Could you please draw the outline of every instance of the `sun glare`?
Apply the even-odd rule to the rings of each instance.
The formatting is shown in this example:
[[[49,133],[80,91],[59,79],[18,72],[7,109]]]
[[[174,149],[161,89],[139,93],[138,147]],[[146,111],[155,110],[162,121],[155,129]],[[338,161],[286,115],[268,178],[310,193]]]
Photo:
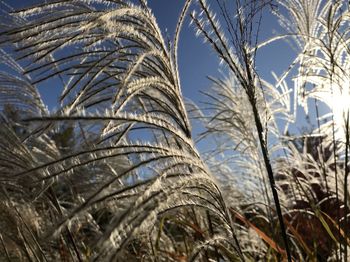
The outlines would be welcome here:
[[[324,116],[319,116],[322,118],[328,117],[333,115],[333,119],[335,127],[335,138],[345,142],[346,125],[347,117],[350,110],[350,79],[347,78],[339,84],[329,84],[321,90],[315,92],[313,96],[326,104],[330,111],[330,113]]]

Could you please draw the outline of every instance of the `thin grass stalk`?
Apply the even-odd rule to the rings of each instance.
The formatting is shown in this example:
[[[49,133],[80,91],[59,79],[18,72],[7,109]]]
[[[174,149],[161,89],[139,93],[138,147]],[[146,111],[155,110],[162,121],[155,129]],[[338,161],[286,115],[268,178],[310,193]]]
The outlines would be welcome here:
[[[40,259],[37,255],[34,248],[30,243],[29,239],[24,234],[22,229],[18,227],[18,231],[21,241],[22,241],[25,248],[25,250],[29,260],[32,261],[40,261]],[[35,259],[35,260],[32,259],[36,258]]]
[[[265,139],[263,135],[264,131],[259,113],[257,107],[255,92],[255,88],[252,74],[251,73],[251,69],[249,65],[249,60],[248,55],[245,49],[243,47],[244,55],[244,60],[246,68],[247,74],[248,86],[246,90],[253,112],[255,123],[257,129],[261,151],[263,155],[265,165],[268,175],[272,193],[276,208],[276,210],[281,230],[281,232],[285,247],[288,261],[291,262],[292,260],[291,254],[288,243],[288,239],[282,213],[281,206],[277,191],[272,167],[270,161],[267,145]]]
[[[276,185],[270,160],[268,153],[268,150],[263,135],[263,129],[261,121],[258,112],[257,108],[255,102],[251,103],[253,110],[254,117],[258,133],[259,141],[261,148],[267,173],[268,173],[269,180],[276,208],[276,212],[278,216],[279,224],[280,224],[281,232],[284,243],[288,261],[290,262],[293,260],[292,259],[288,243],[288,240],[285,226],[281,209],[281,207],[278,195],[276,188]]]
[[[334,113],[334,109],[332,106],[332,119],[331,117],[332,133],[333,152],[334,158],[333,156],[334,162],[333,160],[334,167],[335,183],[337,214],[337,219],[338,239],[340,240],[341,238],[340,214],[340,206],[339,195],[338,178],[337,157],[336,148],[337,150],[337,145],[335,137],[335,126]],[[330,81],[330,86],[331,92],[332,98],[334,93],[333,86],[333,78],[335,62],[334,61],[333,55],[331,53],[330,57],[332,69],[331,68]],[[342,241],[338,242],[339,246],[339,255],[337,250],[336,252],[336,262],[337,260],[338,262],[341,257],[341,251]]]
[[[4,241],[3,238],[2,234],[0,232],[0,237],[1,243],[4,249],[6,257],[9,262],[11,262],[11,261],[8,250],[7,249]]]
[[[214,235],[214,230],[212,221],[210,215],[209,211],[207,209],[206,214],[208,222],[210,237],[213,237]],[[219,255],[217,247],[214,248],[217,262],[221,261],[220,260],[220,255]]]
[[[346,136],[345,149],[345,167],[344,188],[344,236],[345,234],[344,243],[344,261],[347,261],[347,256],[348,252],[347,248],[348,246],[347,242],[348,228],[347,218],[348,212],[348,177],[349,173],[348,158],[348,153],[350,141],[349,140],[349,111],[348,109],[345,123],[346,125],[345,130]]]
[[[192,0],[186,0],[186,1],[180,14],[177,25],[175,31],[175,35],[174,35],[172,55],[174,65],[176,81],[177,81],[177,87],[181,86],[180,85],[180,80],[178,66],[178,46],[180,33],[183,25],[183,23]],[[178,91],[180,92],[181,90],[179,89]]]
[[[43,250],[42,249],[37,239],[37,238],[31,229],[28,225],[23,218],[22,214],[19,212],[15,205],[12,204],[12,209],[14,209],[15,213],[16,213],[25,229],[28,231],[29,235],[33,241],[36,247],[41,255],[41,259],[44,261],[48,261]],[[12,203],[7,191],[3,186],[2,190],[4,191],[5,195],[9,202],[10,203]],[[24,235],[22,233],[23,240],[25,240],[26,239]],[[33,251],[33,255],[37,256],[35,251]],[[3,241],[2,236],[0,233],[1,240]],[[32,249],[30,245],[31,251]],[[6,248],[5,251],[7,251]]]
[[[21,214],[14,205],[13,207],[16,212],[22,223],[25,227],[29,234],[35,244],[36,248],[38,249],[40,254],[41,254],[41,259],[44,261],[48,261],[43,250],[42,249],[36,237],[28,225],[24,220]]]
[[[276,224],[274,223],[273,216],[273,211],[269,208],[268,210],[267,208],[267,214],[269,218],[272,223],[270,223],[268,224],[271,234],[272,232],[273,239],[277,239],[276,235],[275,226]],[[266,202],[271,208],[272,205],[271,200],[268,193],[268,186],[265,175],[264,177],[263,175],[262,180],[262,185],[264,192],[264,198]],[[260,164],[259,162],[259,166],[261,166]],[[261,168],[263,168],[262,166]]]
[[[62,247],[63,249],[66,248],[66,254],[61,253],[61,259],[62,257],[62,256],[67,258],[67,260],[69,256],[73,262],[74,260],[75,262],[75,257],[70,246],[69,245],[65,237],[62,234],[61,242],[62,240],[62,244],[63,246]]]
[[[232,233],[233,238],[235,242],[237,250],[239,256],[242,261],[245,261],[244,257],[243,252],[240,245],[236,235],[235,232],[233,225],[232,217],[229,213],[229,210],[226,205],[220,193],[220,197],[222,201],[222,205],[224,210],[225,210],[225,214],[227,214],[228,222],[228,224]]]
[[[247,50],[247,46],[251,46],[251,40],[248,40],[249,36],[252,37],[252,20],[246,21],[241,14],[242,7],[240,1],[236,0],[237,25],[233,32],[234,36],[232,43],[239,55],[238,59],[241,60],[240,63],[235,61],[232,57],[230,50],[227,45],[219,28],[215,22],[213,17],[209,11],[205,1],[199,0],[201,8],[205,15],[213,33],[214,37],[213,39],[197,18],[192,15],[192,18],[198,29],[209,42],[217,53],[219,57],[223,59],[236,77],[247,94],[250,103],[252,107],[255,123],[259,137],[259,141],[270,183],[271,188],[282,233],[282,237],[286,248],[288,261],[292,261],[285,227],[282,214],[281,207],[277,192],[271,164],[265,139],[263,136],[264,131],[257,107],[256,94],[256,87],[254,81],[254,60],[251,62],[251,53]],[[255,5],[254,0],[248,4]],[[250,13],[252,18],[256,13]],[[245,74],[242,72],[244,67]],[[233,28],[232,22],[229,22]]]
[[[329,188],[327,180],[327,175],[325,165],[325,159],[321,159],[320,158],[320,162],[322,169],[322,173],[325,183],[327,193],[329,196]],[[314,102],[316,112],[317,124],[319,132],[320,133],[321,133],[321,129],[320,118],[318,102],[316,98],[315,97]],[[321,156],[323,157],[325,153],[325,152],[322,141],[320,143]]]
[[[79,262],[82,262],[83,260],[81,256],[75,240],[71,231],[67,225],[66,230],[68,237],[69,242],[72,244],[75,255]],[[48,193],[50,194],[52,198],[53,204],[57,211],[60,215],[61,217],[63,216],[63,212],[56,195],[52,187],[49,187],[48,189]],[[69,248],[72,257],[74,257],[72,253],[71,248]]]
[[[74,251],[79,262],[83,262],[83,260],[81,256],[75,240],[72,233],[71,232],[67,226],[67,232],[69,241],[72,243]]]
[[[149,241],[151,249],[151,252],[156,262],[157,260],[158,262],[158,255],[157,257],[156,253],[151,237],[151,235],[147,236],[149,237]]]

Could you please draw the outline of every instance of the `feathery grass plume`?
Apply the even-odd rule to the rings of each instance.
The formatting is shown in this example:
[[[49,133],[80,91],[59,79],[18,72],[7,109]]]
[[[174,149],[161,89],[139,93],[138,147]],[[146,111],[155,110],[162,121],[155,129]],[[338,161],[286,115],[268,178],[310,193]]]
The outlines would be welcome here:
[[[324,103],[329,108],[330,114],[320,116],[317,132],[325,136],[323,149],[321,143],[321,154],[325,154],[326,145],[332,143],[334,172],[330,172],[332,180],[328,178],[329,172],[322,172],[328,187],[335,188],[335,194],[338,212],[338,236],[343,229],[347,236],[348,228],[348,175],[348,155],[349,141],[348,137],[349,85],[348,69],[349,65],[349,51],[348,47],[349,35],[349,16],[348,3],[344,1],[323,1],[319,0],[311,1],[294,0],[289,2],[279,1],[288,11],[288,17],[280,16],[281,21],[298,45],[300,49],[299,58],[299,71],[295,83],[295,87],[299,95],[298,99],[306,104],[307,99],[313,98]],[[342,256],[345,262],[348,258],[348,242],[344,239],[340,243],[340,250],[342,254],[336,255],[339,260]],[[341,211],[341,203],[344,203],[344,207]]]
[[[287,158],[280,160],[278,164],[278,181],[282,189],[286,196],[290,201],[288,205],[290,210],[286,219],[288,227],[295,238],[300,249],[302,257],[307,257],[310,259],[319,259],[323,257],[330,257],[337,247],[342,235],[338,233],[341,204],[338,200],[335,193],[336,189],[333,182],[335,174],[334,158],[332,144],[326,145],[323,137],[308,135],[303,137],[295,138],[289,145]],[[324,173],[327,173],[327,180],[325,182]],[[317,243],[317,249],[314,248],[314,243]],[[340,190],[338,195],[342,196],[343,194]]]
[[[10,24],[0,32],[0,42],[7,56],[14,56],[21,69],[16,72],[19,76],[3,80],[1,102],[12,104],[12,97],[17,99],[14,105],[32,109],[18,122],[27,130],[26,139],[21,139],[9,123],[1,127],[2,136],[1,145],[1,170],[6,176],[3,186],[3,196],[15,204],[17,200],[31,199],[29,209],[44,221],[39,233],[29,239],[26,232],[21,231],[17,250],[30,260],[116,260],[136,257],[140,259],[190,257],[214,257],[218,259],[244,259],[237,241],[230,215],[218,186],[200,157],[192,142],[190,125],[182,98],[177,66],[176,49],[179,31],[190,2],[186,2],[178,24],[173,51],[167,48],[154,16],[144,0],[139,5],[128,1],[110,0],[82,0],[74,1],[56,0],[48,1],[9,14],[16,23]],[[63,89],[59,98],[60,106],[55,112],[44,111],[37,87],[51,84]],[[14,96],[13,91],[23,89],[23,96]],[[11,256],[17,256],[5,245],[7,252]],[[22,187],[20,191],[11,190],[11,186]],[[184,214],[191,214],[188,218],[184,221]],[[162,222],[168,217],[166,226]]]
[[[243,92],[237,80],[233,75],[229,78],[225,79],[210,79],[214,82],[209,92],[203,93],[208,98],[201,110],[200,114],[193,115],[193,119],[199,119],[204,123],[206,130],[198,136],[198,140],[206,139],[208,137],[214,137],[217,143],[214,149],[210,149],[204,155],[205,160],[210,162],[210,168],[218,171],[224,167],[236,168],[241,171],[242,175],[236,178],[229,175],[225,177],[224,173],[230,174],[232,171],[214,173],[224,175],[223,179],[233,179],[241,186],[236,189],[244,192],[248,199],[252,197],[257,201],[265,201],[266,193],[265,188],[260,186],[265,184],[266,173],[262,165],[262,156],[258,146],[258,136],[255,129],[254,118],[247,95]],[[282,120],[290,121],[291,115],[289,105],[289,98],[290,93],[285,89],[277,90],[270,84],[262,80],[264,86],[265,96],[259,89],[257,93],[257,102],[260,112],[263,117],[264,126],[269,130],[268,137],[268,146],[271,154],[275,154],[283,149],[284,145],[279,142],[280,138],[277,120]],[[256,192],[260,193],[254,197]]]
[[[236,78],[239,85],[246,94],[253,117],[253,123],[254,127],[257,131],[258,138],[257,142],[260,148],[263,159],[263,165],[268,176],[270,187],[274,202],[288,261],[292,260],[288,242],[286,228],[283,219],[280,200],[276,188],[275,180],[267,144],[268,131],[263,122],[263,117],[259,111],[258,104],[258,94],[265,87],[256,71],[255,64],[256,52],[258,48],[257,44],[259,32],[261,15],[265,6],[271,5],[271,1],[233,1],[231,6],[227,6],[227,3],[223,1],[216,1],[219,7],[226,30],[221,29],[221,25],[215,14],[212,13],[206,1],[202,0],[197,0],[202,11],[200,15],[192,14],[192,19],[198,31],[212,47],[220,59],[228,68],[230,73]],[[230,15],[233,11],[235,16]],[[259,26],[254,26],[256,22]]]

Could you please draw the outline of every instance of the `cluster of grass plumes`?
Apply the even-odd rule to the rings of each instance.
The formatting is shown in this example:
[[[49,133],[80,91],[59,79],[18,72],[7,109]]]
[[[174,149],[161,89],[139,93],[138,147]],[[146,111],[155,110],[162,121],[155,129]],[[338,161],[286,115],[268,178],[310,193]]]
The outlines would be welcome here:
[[[236,239],[230,215],[217,185],[192,143],[190,124],[181,94],[177,65],[176,48],[180,29],[188,4],[184,9],[178,25],[173,47],[167,46],[151,11],[144,1],[133,3],[126,1],[61,1],[44,2],[35,6],[9,13],[1,33],[4,72],[1,76],[0,90],[3,112],[1,130],[1,197],[7,210],[19,210],[10,214],[17,218],[10,230],[5,219],[1,229],[2,245],[1,257],[11,260],[15,258],[33,260],[117,260],[162,258],[201,257],[215,247],[218,256],[236,258],[242,256]],[[54,112],[49,112],[41,100],[38,87],[50,83],[61,86],[60,105]],[[33,231],[27,221],[37,220],[40,226]],[[209,225],[216,230],[208,232]]]
[[[348,261],[348,173],[349,125],[348,108],[349,82],[347,76],[349,56],[348,41],[349,12],[347,1],[312,1],[295,0],[291,1],[234,1],[237,5],[232,13],[224,1],[217,1],[222,18],[217,20],[207,7],[205,1],[201,1],[202,14],[198,16],[194,13],[192,17],[202,35],[212,46],[229,70],[229,76],[225,79],[213,79],[213,87],[205,94],[208,98],[201,110],[197,108],[193,110],[195,118],[201,120],[207,128],[201,138],[214,137],[218,144],[207,152],[208,164],[221,178],[226,184],[229,179],[235,185],[234,189],[229,188],[225,195],[229,196],[233,190],[240,191],[240,204],[233,200],[234,216],[246,230],[254,231],[259,241],[252,241],[251,234],[247,233],[245,238],[240,237],[243,254],[249,253],[254,259],[278,259],[278,255],[287,259],[318,261]],[[267,44],[286,38],[297,53],[295,59],[281,76],[275,76],[277,82],[271,85],[258,74],[259,69],[256,64],[257,53],[262,52]],[[264,5],[270,5],[287,32],[260,43],[257,38]],[[299,104],[307,111],[315,111],[316,118],[312,120],[316,127],[307,134],[291,136],[288,130],[288,124],[293,121]],[[329,108],[329,114],[320,115],[319,111],[320,102]],[[288,85],[291,77],[294,82],[294,95]],[[314,108],[310,108],[310,99]],[[294,103],[294,112],[290,107]],[[235,17],[230,16],[235,11]]]
[[[179,77],[177,51],[180,31],[192,1],[187,0],[179,17],[173,40],[167,44],[146,1],[92,0],[54,0],[20,10],[13,10],[7,4],[0,2],[4,14],[0,20],[0,107],[1,111],[0,140],[0,259],[14,261],[238,261],[276,260],[315,261],[346,261],[348,257],[348,194],[349,109],[346,102],[335,104],[331,98],[349,97],[349,13],[346,1],[298,0],[249,0],[215,1],[218,18],[204,0],[194,0],[196,12],[190,14],[194,27],[217,54],[228,75],[222,79],[212,79],[213,87],[205,93],[206,105],[186,107],[182,96]],[[287,38],[297,51],[296,59],[281,76],[274,75],[277,83],[270,83],[258,74],[257,55],[269,43]],[[295,137],[288,134],[288,125],[295,117],[291,104],[307,106],[308,97],[326,103],[330,110],[330,115],[320,116],[316,101],[317,127],[308,134]],[[274,11],[287,32],[263,42],[258,41],[265,10]],[[216,145],[201,154],[196,150],[188,115],[201,122],[206,129],[196,140],[215,139]],[[40,87],[61,89],[58,108],[50,111],[41,98]],[[288,86],[290,77],[295,79],[294,96]]]

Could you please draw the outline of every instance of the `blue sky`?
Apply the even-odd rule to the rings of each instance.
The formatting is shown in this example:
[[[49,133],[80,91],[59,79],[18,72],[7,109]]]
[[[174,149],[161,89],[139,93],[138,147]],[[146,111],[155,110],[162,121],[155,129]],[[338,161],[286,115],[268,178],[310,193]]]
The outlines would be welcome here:
[[[210,83],[205,76],[212,75],[218,75],[218,59],[208,44],[203,44],[203,39],[195,36],[195,30],[193,26],[189,26],[189,17],[187,17],[180,36],[179,49],[179,66],[183,95],[194,100],[198,100],[199,90],[203,90],[208,87]],[[149,5],[152,9],[163,32],[173,38],[173,34],[177,23],[177,19],[181,11],[185,0],[148,0]]]

